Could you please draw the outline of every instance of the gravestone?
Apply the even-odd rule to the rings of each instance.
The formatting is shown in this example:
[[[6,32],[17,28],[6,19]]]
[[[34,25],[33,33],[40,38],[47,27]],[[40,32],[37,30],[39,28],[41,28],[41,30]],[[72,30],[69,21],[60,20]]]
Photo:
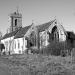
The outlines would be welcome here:
[[[72,63],[75,64],[75,48],[73,48],[71,53]]]

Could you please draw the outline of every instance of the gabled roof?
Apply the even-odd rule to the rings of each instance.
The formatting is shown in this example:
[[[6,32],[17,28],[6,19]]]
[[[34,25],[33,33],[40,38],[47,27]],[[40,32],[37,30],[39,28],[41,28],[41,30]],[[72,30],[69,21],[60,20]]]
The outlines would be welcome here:
[[[48,28],[48,27],[57,19],[53,20],[49,22],[39,25],[37,27],[39,31],[40,32],[41,32]]]
[[[30,24],[29,26],[27,26],[25,27],[20,29],[15,36],[14,39],[23,37],[31,26]]]
[[[15,36],[18,31],[17,29],[16,31],[14,31],[10,33],[6,33],[2,38],[3,39],[9,38],[10,37]]]

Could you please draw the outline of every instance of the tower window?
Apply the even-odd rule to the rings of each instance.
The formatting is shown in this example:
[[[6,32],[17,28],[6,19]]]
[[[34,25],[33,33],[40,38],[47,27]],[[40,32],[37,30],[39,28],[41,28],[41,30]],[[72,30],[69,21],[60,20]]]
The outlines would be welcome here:
[[[15,19],[15,26],[17,26],[17,19]]]

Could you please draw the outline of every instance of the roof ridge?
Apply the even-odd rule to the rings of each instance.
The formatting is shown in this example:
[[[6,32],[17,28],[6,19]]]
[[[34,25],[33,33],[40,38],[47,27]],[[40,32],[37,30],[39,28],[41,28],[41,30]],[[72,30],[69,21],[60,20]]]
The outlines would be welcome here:
[[[37,27],[40,32],[48,28],[55,20],[51,20],[53,21],[49,21],[49,22],[38,25]]]
[[[16,33],[21,29],[15,31],[8,33],[7,33],[1,38],[3,39],[14,36],[15,34],[16,36]]]

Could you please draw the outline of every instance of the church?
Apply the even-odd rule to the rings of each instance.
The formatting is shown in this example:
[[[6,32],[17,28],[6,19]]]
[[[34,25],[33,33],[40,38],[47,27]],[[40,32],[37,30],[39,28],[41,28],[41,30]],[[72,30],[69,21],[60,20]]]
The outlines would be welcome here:
[[[43,24],[37,25],[33,23],[27,26],[23,27],[22,26],[22,14],[17,11],[15,12],[10,14],[10,32],[5,34],[2,39],[1,42],[4,44],[5,48],[4,52],[8,55],[9,54],[22,54],[24,53],[26,49],[28,49],[32,47],[39,49],[40,49],[47,46],[49,44],[51,44],[51,42],[56,41],[62,42],[66,40],[66,32],[64,28],[57,19],[55,19]]]

